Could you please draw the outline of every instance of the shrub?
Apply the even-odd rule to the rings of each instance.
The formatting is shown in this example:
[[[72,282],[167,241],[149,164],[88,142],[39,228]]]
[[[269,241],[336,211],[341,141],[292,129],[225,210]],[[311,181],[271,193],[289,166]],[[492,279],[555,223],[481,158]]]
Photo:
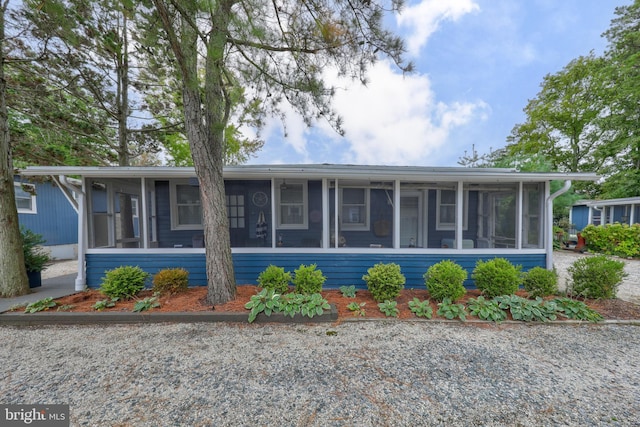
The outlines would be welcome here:
[[[569,267],[568,272],[570,276],[570,282],[568,288],[569,294],[586,298],[601,299],[611,299],[616,298],[618,287],[626,275],[624,271],[624,262],[611,259],[604,255],[600,255],[581,258],[576,261]]]
[[[534,267],[525,274],[523,278],[523,287],[529,294],[529,296],[533,298],[558,294],[558,277],[555,270],[550,270],[540,267]]]
[[[288,287],[291,280],[291,275],[289,272],[285,272],[284,268],[270,265],[262,272],[261,272],[258,278],[258,285],[264,289],[273,290],[278,293],[281,294],[288,292],[289,288]]]
[[[589,225],[582,230],[581,234],[585,239],[589,251],[610,255],[615,255],[625,257],[640,257],[640,224],[635,224],[631,225],[625,224],[616,223],[597,226]]]
[[[181,268],[174,268],[172,269],[164,269],[158,272],[153,278],[153,291],[162,295],[167,294],[174,294],[186,291],[188,288],[188,280],[189,272]]]
[[[441,301],[445,298],[450,298],[453,302],[465,295],[466,291],[463,285],[468,276],[467,272],[464,268],[452,261],[448,260],[443,260],[436,264],[432,265],[424,275],[425,283],[431,297],[437,301]]]
[[[475,282],[477,288],[484,294],[490,298],[497,296],[514,294],[518,289],[521,282],[521,266],[515,266],[507,260],[503,258],[497,258],[484,262],[480,259],[476,264],[476,266],[472,274],[472,278]]]
[[[121,299],[125,298],[129,299],[138,294],[145,286],[146,282],[151,275],[137,266],[121,266],[112,270],[106,271],[105,275],[102,279],[102,283],[99,290],[105,295],[112,298],[117,298]]]
[[[306,266],[301,264],[298,269],[294,270],[294,275],[293,282],[295,286],[295,291],[304,294],[308,294],[321,293],[323,285],[327,278],[322,274],[321,270],[317,269],[316,263]]]
[[[393,263],[378,263],[367,270],[367,274],[362,277],[365,282],[375,301],[379,302],[383,302],[387,300],[394,300],[399,296],[400,292],[404,287],[406,281],[405,277],[401,272],[400,265]]]
[[[38,272],[43,270],[50,265],[52,260],[48,252],[41,246],[46,242],[41,235],[34,232],[24,227],[21,227],[22,242],[24,261],[27,272]]]

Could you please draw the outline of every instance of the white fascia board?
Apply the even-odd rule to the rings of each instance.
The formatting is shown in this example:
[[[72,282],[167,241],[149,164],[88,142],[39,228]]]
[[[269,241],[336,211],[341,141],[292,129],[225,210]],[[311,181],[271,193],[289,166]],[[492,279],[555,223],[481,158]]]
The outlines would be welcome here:
[[[593,173],[526,173],[505,169],[446,167],[374,166],[354,165],[326,165],[245,165],[224,167],[224,176],[228,179],[260,179],[283,178],[331,179],[386,180],[448,182],[458,181],[483,183],[508,182],[536,182],[558,180],[595,181],[600,177]],[[58,175],[78,175],[97,178],[162,178],[166,179],[196,177],[195,169],[191,167],[75,167],[65,166],[57,167],[33,166],[19,171],[24,176]]]

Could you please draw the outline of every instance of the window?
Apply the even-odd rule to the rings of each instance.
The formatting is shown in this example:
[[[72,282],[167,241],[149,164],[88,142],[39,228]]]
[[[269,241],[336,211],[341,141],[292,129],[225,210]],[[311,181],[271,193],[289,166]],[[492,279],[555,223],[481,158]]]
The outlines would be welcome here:
[[[227,211],[227,215],[229,220],[230,228],[245,228],[244,196],[245,195],[227,195],[226,198]]]
[[[202,212],[202,208],[199,190],[199,186],[192,185],[185,181],[183,182],[178,181],[171,183],[170,195],[171,205],[171,211],[172,229],[177,230],[181,229],[186,230],[203,229]]]
[[[455,230],[456,208],[457,195],[455,190],[437,190],[436,201],[436,230]],[[468,204],[468,191],[464,191],[463,200],[463,229],[467,230],[468,226],[467,222],[468,216],[467,208]]]
[[[365,188],[342,188],[340,191],[341,202],[340,222],[342,230],[365,230],[369,229],[369,190]]]
[[[35,186],[31,184],[24,184],[14,183],[16,204],[18,213],[37,214],[36,204]]]
[[[278,227],[285,229],[306,229],[308,226],[308,199],[307,194],[308,190],[307,181],[286,181],[282,180],[277,188],[278,204]]]

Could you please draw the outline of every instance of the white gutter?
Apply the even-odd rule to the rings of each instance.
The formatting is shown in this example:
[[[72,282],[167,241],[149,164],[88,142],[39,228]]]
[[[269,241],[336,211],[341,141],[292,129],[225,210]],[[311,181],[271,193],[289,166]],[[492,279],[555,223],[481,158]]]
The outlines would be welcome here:
[[[553,269],[553,201],[558,197],[565,193],[570,189],[572,184],[571,180],[566,180],[562,188],[547,197],[546,201],[547,217],[547,225],[548,223],[547,231],[545,247],[546,249],[546,267],[549,271]]]
[[[73,185],[68,181],[66,176],[60,174],[59,179],[60,183],[65,186],[68,190],[76,192],[78,196],[77,202],[78,222],[78,244],[77,248],[78,256],[78,273],[75,282],[75,291],[83,291],[86,287],[85,260],[84,261],[86,248],[85,241],[86,232],[85,234],[85,198],[86,194],[84,189],[85,181],[82,179],[82,188]]]

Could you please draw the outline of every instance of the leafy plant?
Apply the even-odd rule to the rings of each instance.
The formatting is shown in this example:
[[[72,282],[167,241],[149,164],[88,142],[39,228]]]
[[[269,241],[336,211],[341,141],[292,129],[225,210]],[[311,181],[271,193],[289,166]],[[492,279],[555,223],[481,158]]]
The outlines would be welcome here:
[[[300,311],[301,315],[306,316],[312,318],[316,315],[321,315],[325,312],[323,311],[331,308],[327,300],[323,298],[321,294],[317,293],[308,295],[304,295],[305,298]]]
[[[100,300],[95,303],[92,307],[94,310],[101,311],[107,308],[111,308],[115,306],[117,301],[120,299],[118,298],[110,298],[108,299]]]
[[[347,305],[347,309],[348,309],[353,312],[354,312],[354,316],[365,316],[366,313],[364,307],[367,304],[364,302],[360,303],[354,302],[352,302]]]
[[[507,314],[499,305],[497,301],[493,300],[487,300],[482,296],[478,296],[478,298],[472,298],[468,301],[467,306],[470,314],[483,320],[487,320],[495,322],[501,322],[507,318]]]
[[[569,295],[580,296],[580,297],[598,299],[612,299],[616,298],[618,286],[627,275],[624,271],[624,262],[611,259],[604,255],[597,255],[580,258],[571,265],[568,269],[570,280],[568,288]]]
[[[464,282],[467,278],[468,274],[466,270],[461,266],[450,260],[443,260],[436,264],[432,265],[424,275],[425,283],[426,287],[429,292],[431,297],[437,301],[441,301],[445,298],[450,298],[453,302],[465,295],[466,291],[464,287]]]
[[[438,304],[437,314],[450,320],[457,318],[462,321],[466,321],[466,312],[465,308],[463,304],[459,304],[453,303],[450,298],[444,298],[442,302]]]
[[[544,322],[557,319],[556,310],[556,305],[552,302],[545,304],[542,298],[538,297],[534,300],[524,298],[514,295],[506,295],[494,298],[502,309],[508,309],[512,316],[513,320],[526,321],[540,321]]]
[[[523,287],[528,293],[530,297],[541,297],[558,294],[558,276],[556,270],[550,270],[540,267],[534,267],[525,274],[523,278]]]
[[[398,317],[399,311],[397,307],[397,301],[385,300],[384,302],[378,303],[378,306],[381,312],[385,314],[388,317]]]
[[[594,225],[589,225],[582,230],[581,234],[585,239],[587,246],[590,251],[610,255],[615,255],[625,257],[640,257],[640,224],[635,224],[631,225],[625,224],[615,223],[596,226]]]
[[[62,305],[57,308],[57,311],[68,311],[72,310],[75,306],[76,305],[70,304],[64,304],[66,305]]]
[[[370,292],[375,301],[380,302],[397,298],[404,286],[406,279],[402,273],[399,265],[394,263],[378,263],[367,270],[368,273],[361,278],[365,281]]]
[[[289,291],[289,283],[291,280],[291,275],[289,272],[285,272],[284,268],[273,265],[269,265],[263,272],[261,272],[258,278],[258,283],[261,288],[274,290],[277,293],[283,294]]]
[[[188,290],[189,279],[188,281],[189,272],[182,268],[173,268],[169,269],[163,269],[154,275],[152,283],[153,283],[152,290],[156,293],[163,295],[168,294],[168,295],[180,293]]]
[[[44,270],[47,266],[51,264],[52,260],[48,252],[41,246],[46,242],[41,235],[34,232],[24,227],[21,227],[22,243],[25,267],[28,272],[36,272]]]
[[[316,264],[312,264],[307,266],[301,264],[298,269],[294,270],[293,282],[295,286],[295,290],[297,293],[308,294],[321,293],[323,285],[326,280],[326,278],[318,268]]]
[[[249,319],[249,323],[253,322],[259,313],[264,312],[265,316],[270,316],[273,311],[280,308],[280,294],[276,293],[275,290],[265,288],[255,295],[251,296],[250,301],[245,304],[245,308],[250,310]]]
[[[340,286],[339,290],[340,290],[344,298],[345,297],[352,298],[356,296],[356,289],[355,285],[352,285],[348,286]]]
[[[296,314],[300,313],[303,304],[305,300],[305,295],[294,293],[290,293],[288,294],[284,294],[279,297],[276,302],[276,306],[274,306],[274,312],[281,312],[285,315],[293,318]]]
[[[152,297],[147,297],[142,300],[137,301],[134,305],[133,312],[138,312],[147,311],[154,308],[160,307],[162,305],[158,301],[159,294],[155,293]]]
[[[24,312],[27,313],[35,313],[41,311],[45,311],[56,306],[57,304],[52,297],[48,297],[43,299],[33,302],[27,305]]]
[[[518,289],[521,282],[521,273],[520,275],[521,266],[515,266],[506,259],[502,258],[495,258],[485,262],[481,260],[478,261],[472,274],[472,278],[475,282],[477,288],[486,296],[490,298],[502,295],[510,295],[515,293]]]
[[[428,319],[432,319],[433,310],[430,304],[429,300],[420,301],[418,298],[414,297],[413,301],[409,301],[408,305],[412,313],[413,313],[418,317],[423,317]]]
[[[145,288],[146,282],[151,275],[137,266],[120,266],[120,267],[107,271],[100,287],[100,291],[105,295],[112,298],[127,299],[132,298]]]
[[[596,311],[588,307],[584,302],[565,297],[563,298],[557,298],[553,300],[556,304],[557,310],[561,315],[570,319],[581,320],[585,320],[596,323],[603,320],[602,315]]]

